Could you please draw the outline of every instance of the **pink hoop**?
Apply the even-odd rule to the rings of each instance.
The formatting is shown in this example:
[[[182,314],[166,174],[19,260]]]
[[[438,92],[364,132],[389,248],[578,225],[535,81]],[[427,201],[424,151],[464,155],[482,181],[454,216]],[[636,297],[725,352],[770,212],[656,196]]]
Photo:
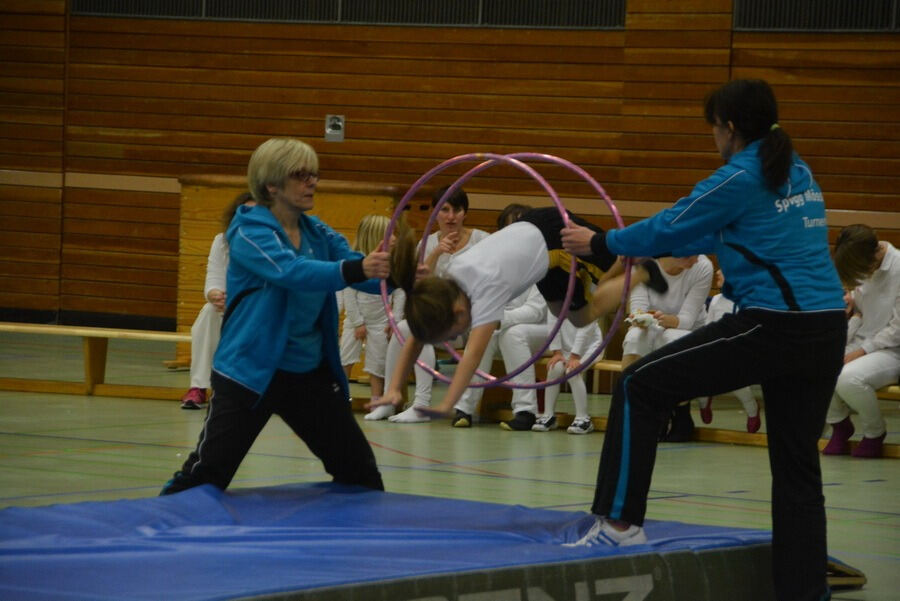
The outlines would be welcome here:
[[[428,171],[413,184],[398,204],[385,233],[384,243],[387,248],[402,212],[416,193],[426,182],[445,169],[462,162],[474,160],[484,161],[468,171],[451,185],[435,206],[426,225],[420,245],[419,262],[424,259],[425,241],[430,233],[440,209],[449,197],[466,182],[480,172],[501,163],[511,165],[528,174],[544,188],[559,211],[564,224],[568,225],[568,213],[555,191],[540,174],[521,160],[532,160],[554,163],[569,169],[588,182],[607,204],[618,227],[625,227],[615,206],[603,188],[585,171],[573,163],[552,155],[533,153],[516,153],[508,155],[500,155],[489,153],[471,153],[451,158]],[[563,306],[555,324],[544,343],[531,358],[520,366],[501,377],[496,377],[479,370],[475,373],[484,382],[470,383],[470,387],[487,387],[500,386],[523,389],[542,388],[560,383],[583,372],[606,347],[622,321],[630,282],[631,258],[625,261],[625,287],[621,304],[609,331],[593,354],[576,369],[555,380],[522,384],[508,381],[532,366],[546,351],[567,315],[575,288],[576,261],[573,255],[571,262],[569,284]],[[399,330],[388,299],[386,281],[381,282],[381,294],[390,325],[400,344],[405,343],[405,338]],[[418,365],[443,382],[448,383],[452,380],[417,359]],[[459,361],[460,356],[450,344],[444,343],[445,348]]]

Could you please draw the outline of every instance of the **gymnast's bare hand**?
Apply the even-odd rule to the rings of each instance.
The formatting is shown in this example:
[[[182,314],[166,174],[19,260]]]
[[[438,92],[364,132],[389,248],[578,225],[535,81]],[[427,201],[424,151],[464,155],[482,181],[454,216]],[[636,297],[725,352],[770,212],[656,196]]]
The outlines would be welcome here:
[[[368,278],[377,278],[382,279],[387,278],[390,272],[390,268],[389,253],[378,250],[375,250],[364,258],[362,264],[364,274]]]
[[[579,256],[586,256],[592,254],[591,247],[591,239],[595,232],[589,228],[570,223],[568,227],[563,228],[561,232],[563,248],[570,253]]]

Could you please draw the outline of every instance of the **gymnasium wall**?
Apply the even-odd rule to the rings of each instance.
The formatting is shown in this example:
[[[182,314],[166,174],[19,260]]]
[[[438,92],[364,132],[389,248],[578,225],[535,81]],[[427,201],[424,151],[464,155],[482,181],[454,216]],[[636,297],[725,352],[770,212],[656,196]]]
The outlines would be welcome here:
[[[705,92],[732,77],[764,77],[772,83],[781,103],[781,123],[814,170],[826,194],[832,227],[861,220],[886,229],[896,245],[900,222],[896,192],[900,183],[900,44],[897,34],[733,33],[731,0],[629,0],[624,31],[589,31],[280,24],[82,17],[69,16],[65,0],[11,0],[0,4],[0,317],[58,314],[62,320],[122,321],[175,324],[180,175],[201,173],[241,175],[251,150],[268,137],[284,134],[307,139],[319,150],[323,177],[406,187],[443,159],[463,153],[537,151],[559,155],[581,165],[604,185],[630,220],[651,213],[689,191],[692,184],[720,164],[700,107]],[[496,168],[466,185],[488,208],[510,196],[539,194],[535,183],[508,168]],[[565,170],[542,169],[562,196],[590,197],[589,188]],[[345,142],[323,140],[325,114],[343,114],[347,121]],[[464,170],[461,165],[433,182],[447,183]],[[593,200],[578,205],[593,210],[606,220]]]

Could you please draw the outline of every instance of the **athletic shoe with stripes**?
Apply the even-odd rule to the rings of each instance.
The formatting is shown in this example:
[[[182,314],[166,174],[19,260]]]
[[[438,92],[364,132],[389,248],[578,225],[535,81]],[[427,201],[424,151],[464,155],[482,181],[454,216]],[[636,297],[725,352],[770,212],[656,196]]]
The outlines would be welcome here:
[[[567,428],[567,432],[571,434],[587,434],[594,431],[594,426],[591,419],[589,417],[583,418],[575,419],[571,425]]]
[[[620,531],[612,527],[603,517],[597,516],[593,525],[584,536],[574,543],[567,543],[563,545],[568,547],[605,545],[615,547],[645,544],[647,540],[643,527],[632,525],[624,531]]]
[[[543,432],[555,429],[557,426],[557,421],[555,415],[542,415],[536,419],[535,423],[531,427],[532,431]]]

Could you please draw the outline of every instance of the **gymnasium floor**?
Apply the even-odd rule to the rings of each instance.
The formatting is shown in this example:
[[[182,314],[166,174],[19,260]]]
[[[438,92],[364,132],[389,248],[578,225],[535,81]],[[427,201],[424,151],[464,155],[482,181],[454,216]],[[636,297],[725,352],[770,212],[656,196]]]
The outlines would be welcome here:
[[[194,445],[205,412],[181,410],[177,402],[153,401],[0,391],[0,508],[154,496]],[[494,424],[483,424],[468,430],[451,429],[446,422],[404,425],[359,421],[373,446],[389,491],[556,509],[588,510],[603,434],[572,436],[560,431],[540,434],[505,432]],[[836,591],[835,600],[896,601],[900,587],[900,491],[897,460],[854,460],[847,457],[825,457],[823,461],[830,555],[864,571],[870,581],[862,591]],[[660,444],[647,518],[752,528],[770,528],[768,463],[765,448],[704,443]],[[232,487],[254,487],[326,480],[320,464],[277,418],[268,425],[239,470]],[[82,371],[79,339],[0,334],[0,377],[45,373],[74,378]],[[187,387],[188,372],[165,370],[161,362],[174,356],[172,345],[111,341],[108,382]],[[740,427],[744,417],[735,406],[721,402],[713,425]],[[900,439],[900,410],[895,403],[883,403],[889,421],[889,443]],[[594,395],[590,403],[596,415],[601,415],[606,398]],[[367,388],[355,385],[354,395],[367,396]],[[564,396],[558,410],[571,409]]]

